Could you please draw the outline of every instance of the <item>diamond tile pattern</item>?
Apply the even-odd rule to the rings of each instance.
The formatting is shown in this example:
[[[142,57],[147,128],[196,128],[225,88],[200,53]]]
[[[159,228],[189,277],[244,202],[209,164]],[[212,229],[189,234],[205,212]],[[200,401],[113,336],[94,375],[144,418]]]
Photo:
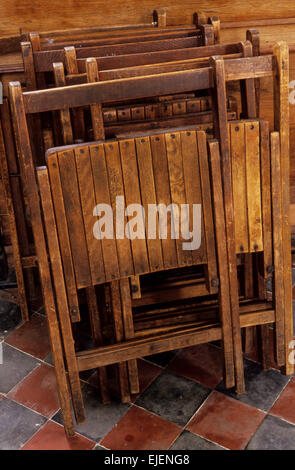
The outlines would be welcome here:
[[[111,405],[102,405],[95,374],[81,374],[87,421],[84,425],[76,426],[76,435],[71,440],[65,437],[56,389],[55,373],[52,364],[45,316],[35,313],[28,324],[21,325],[18,309],[0,308],[0,340],[4,337],[3,350],[4,363],[0,365],[0,449],[47,450],[135,450],[139,449],[158,450],[176,450],[277,449],[295,449],[295,416],[293,404],[295,399],[295,378],[284,377],[274,368],[264,372],[254,356],[245,360],[246,394],[239,396],[225,389],[222,380],[222,356],[219,349],[211,345],[204,345],[152,356],[139,360],[140,394],[132,399],[131,403],[123,404],[114,398]]]
[[[185,426],[191,417],[200,406],[211,390],[195,382],[171,373],[167,371],[163,371],[144,393],[136,400],[136,404],[158,415],[165,419],[181,426]]]

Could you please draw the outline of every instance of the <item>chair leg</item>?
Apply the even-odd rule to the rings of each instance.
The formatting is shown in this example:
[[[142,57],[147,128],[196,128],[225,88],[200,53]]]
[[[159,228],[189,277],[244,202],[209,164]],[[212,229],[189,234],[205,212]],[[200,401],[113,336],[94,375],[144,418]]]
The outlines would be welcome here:
[[[122,318],[121,300],[119,284],[119,281],[113,281],[110,285],[110,289],[112,308],[113,319],[115,335],[116,342],[121,342],[124,338],[124,330]],[[127,363],[123,362],[118,364],[118,369],[121,399],[123,403],[131,401],[130,393],[128,376]]]
[[[231,307],[230,302],[230,288],[228,270],[228,260],[226,248],[226,235],[222,185],[220,167],[220,157],[219,153],[218,142],[216,141],[209,144],[213,193],[213,203],[215,218],[216,241],[220,283],[219,288],[219,300],[220,316],[222,329],[225,369],[225,384],[226,388],[231,388],[235,386],[234,356],[232,332]]]
[[[92,333],[93,341],[94,339],[95,346],[99,346],[103,345],[103,341],[100,320],[99,311],[95,289],[94,287],[90,287],[86,289],[87,305],[88,303],[90,321]],[[107,372],[106,367],[100,367],[97,371],[99,379],[102,402],[105,404],[109,404],[111,402],[109,393],[108,388],[108,383]]]
[[[120,281],[120,289],[121,299],[122,313],[125,335],[126,340],[134,338],[134,331],[132,313],[131,297],[129,279],[125,278]],[[130,391],[133,395],[139,393],[139,382],[138,375],[137,360],[136,359],[128,361],[128,366],[130,389]]]

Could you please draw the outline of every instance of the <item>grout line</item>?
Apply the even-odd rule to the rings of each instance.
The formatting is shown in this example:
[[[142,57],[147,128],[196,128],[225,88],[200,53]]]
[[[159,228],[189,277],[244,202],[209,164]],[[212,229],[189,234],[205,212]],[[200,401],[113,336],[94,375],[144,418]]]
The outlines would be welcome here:
[[[75,429],[75,435],[79,435],[78,436],[88,440],[95,443],[93,449],[98,443],[98,442],[91,438],[82,434]],[[63,428],[64,430],[64,425],[60,423],[53,420],[53,417],[48,420],[49,421]],[[67,437],[65,438],[70,439],[72,438],[67,438]],[[92,448],[91,450],[93,450]]]
[[[291,375],[289,379],[286,383],[281,391],[272,404],[268,411],[268,414],[274,405],[278,400],[282,394],[283,392],[286,388],[290,382],[291,380]]]
[[[185,431],[189,432],[190,432],[190,433],[199,437],[210,443],[212,443],[221,447],[226,450],[230,450],[229,451],[232,449],[226,447],[219,443],[214,441],[209,440],[211,439],[206,438],[203,436],[188,430]]]
[[[4,345],[5,344],[10,347],[16,350],[33,358],[36,360],[41,362],[49,366],[54,367],[52,364],[46,362],[45,360],[47,356],[43,359],[37,358],[39,357],[33,356],[33,355],[18,348],[9,344],[4,341]]]
[[[208,395],[200,406],[191,417],[188,421],[186,425],[185,424],[185,429],[187,429],[187,427],[192,420],[197,414],[207,401],[211,395],[215,390],[214,388],[214,390],[210,390],[209,394]]]
[[[276,418],[285,422],[293,426],[294,427],[295,427],[295,423],[287,420],[286,418],[283,418],[279,416],[271,414],[272,413],[267,414],[272,417]]]
[[[45,416],[41,413],[25,405],[6,395],[6,399],[11,401],[36,414],[46,419],[47,420],[51,419]],[[55,412],[54,414],[56,414]]]
[[[33,432],[33,435],[26,441],[25,442],[20,448],[19,450],[21,450],[35,435],[47,424],[48,420],[46,420],[39,428],[39,430],[38,428],[34,434]]]
[[[268,412],[267,412],[261,422],[258,426],[255,431],[249,439],[243,450],[247,449],[246,448],[250,443],[253,438],[256,434],[257,432],[260,428],[269,414]]]

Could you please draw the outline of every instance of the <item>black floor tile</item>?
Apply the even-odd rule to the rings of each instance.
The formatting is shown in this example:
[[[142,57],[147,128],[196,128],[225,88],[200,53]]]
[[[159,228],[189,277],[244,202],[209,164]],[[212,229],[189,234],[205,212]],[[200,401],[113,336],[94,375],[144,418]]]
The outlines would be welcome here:
[[[268,415],[262,423],[248,445],[246,449],[253,450],[295,450],[295,426],[288,423],[280,419],[270,415]]]
[[[195,435],[190,432],[185,430],[176,440],[172,446],[171,446],[170,450],[225,450],[225,449],[216,444],[209,441],[199,436]]]
[[[6,337],[20,324],[21,320],[21,314],[19,306],[11,302],[4,300],[0,300],[0,340]]]
[[[111,405],[104,405],[101,403],[100,394],[98,389],[87,384],[83,388],[83,396],[86,414],[86,423],[75,427],[77,432],[95,441],[99,442],[112,428],[122,417],[128,410],[130,406],[129,404],[123,404],[113,399]],[[60,410],[53,418],[53,420],[61,424],[63,424],[61,412]]]
[[[180,350],[175,350],[173,351],[168,351],[163,353],[157,354],[152,355],[144,357],[144,359],[148,360],[148,361],[153,363],[162,367],[166,367],[171,360],[174,359],[174,358],[179,351]]]
[[[54,365],[53,357],[51,352],[45,357],[44,362],[45,362],[51,365]]]
[[[289,381],[289,377],[282,375],[279,371],[272,369],[264,371],[260,365],[252,361],[246,360],[244,361],[245,369],[245,380],[246,390],[244,394],[238,395],[233,391],[225,389],[223,381],[215,388],[218,390],[242,402],[265,411],[269,410],[284,388]]]
[[[46,418],[4,397],[0,402],[0,450],[18,450],[39,430],[40,426],[46,422]]]
[[[189,420],[210,393],[209,389],[193,381],[187,379],[183,377],[177,376],[167,371],[163,371],[140,397],[136,400],[136,404],[154,413],[163,418],[182,426],[185,426]]]
[[[10,346],[3,342],[3,364],[0,365],[0,393],[7,393],[40,363],[38,360]]]

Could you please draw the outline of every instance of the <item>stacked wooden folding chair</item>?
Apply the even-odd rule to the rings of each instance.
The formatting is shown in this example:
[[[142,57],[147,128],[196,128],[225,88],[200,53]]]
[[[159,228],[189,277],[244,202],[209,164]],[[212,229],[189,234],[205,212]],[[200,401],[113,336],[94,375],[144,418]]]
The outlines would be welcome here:
[[[99,367],[102,387],[106,382],[103,377],[106,365],[119,363],[122,397],[138,389],[135,359],[144,355],[215,340],[223,340],[226,387],[235,386],[238,392],[244,392],[242,344],[241,328],[262,324],[263,352],[267,358],[267,325],[275,324],[277,364],[285,367],[285,373],[292,374],[292,367],[288,362],[288,348],[292,333],[290,237],[288,219],[288,65],[287,47],[281,44],[272,55],[264,57],[228,58],[215,57],[202,68],[121,79],[23,93],[19,84],[10,84],[12,110],[29,204],[45,304],[48,318],[65,426],[69,435],[74,433],[69,403],[72,399],[77,422],[82,422],[85,418],[78,371]],[[114,208],[116,196],[124,196],[127,205],[135,203],[145,207],[150,203],[202,204],[202,236],[200,250],[182,251],[183,240],[117,240],[96,239],[93,235],[93,208],[102,201]],[[211,90],[215,133],[218,140],[209,142],[210,166],[208,160],[205,133],[192,127],[143,132],[135,136],[117,137],[104,142],[102,104],[191,92],[197,90]],[[133,308],[129,280],[139,275],[152,277],[155,272],[197,265],[205,266],[209,296],[168,305]],[[70,110],[78,110],[90,106],[95,143],[76,144],[51,150],[47,153],[47,168],[40,168],[36,182],[32,140],[29,134],[30,116],[38,117],[40,113],[59,112],[64,136],[68,135]],[[274,76],[276,104],[275,113],[275,129],[280,132],[272,134],[270,153],[268,124],[256,118],[257,77]],[[76,353],[71,322],[79,319],[78,297],[82,289],[86,290],[91,321],[97,348]],[[247,257],[251,253],[259,254],[255,274],[258,280],[258,295],[250,300],[245,294],[241,299],[237,273],[237,254]],[[245,120],[228,123],[226,83],[234,80],[243,81],[246,100]],[[107,293],[95,286],[109,284],[114,330],[111,344],[102,345],[105,317],[99,312],[97,294]],[[98,77],[96,60],[86,61],[89,82],[96,82]],[[266,297],[267,286],[273,274],[275,283],[272,304]],[[60,65],[56,70],[56,78],[63,77]],[[69,373],[70,393],[66,381],[65,369]],[[38,186],[40,191],[43,215],[41,213]]]
[[[51,73],[53,71],[51,59],[46,55],[53,53],[53,61],[59,58],[60,53],[64,54],[63,48],[67,46],[75,46],[76,49],[66,47],[67,61],[70,74],[70,81],[75,79],[77,62],[75,58],[76,50],[78,57],[84,50],[84,57],[88,57],[87,49],[96,48],[106,51],[108,47],[115,49],[120,53],[120,47],[126,48],[125,52],[132,51],[132,45],[138,47],[139,52],[144,48],[153,51],[169,49],[169,43],[172,50],[181,45],[187,47],[190,43],[195,45],[212,44],[219,36],[218,30],[219,22],[215,18],[210,19],[210,24],[200,24],[197,17],[195,22],[196,26],[184,26],[166,27],[166,12],[160,9],[155,11],[153,24],[147,25],[134,25],[122,27],[115,26],[106,28],[79,29],[71,31],[49,32],[43,34],[31,33],[28,38],[31,42],[22,44],[24,67],[25,89],[30,90],[49,86],[54,80],[47,80],[43,72],[39,72],[38,64],[43,55]],[[3,135],[1,139],[1,172],[3,176],[5,197],[8,202],[7,209],[16,275],[19,288],[19,301],[23,319],[28,321],[28,298],[36,296],[36,274],[37,260],[35,254],[29,219],[27,215],[26,202],[23,185],[19,178],[22,171],[17,162],[17,150],[15,146],[9,108],[6,99],[1,109],[1,119]],[[155,103],[150,107],[137,106],[131,109],[109,110],[104,113],[106,121],[117,122],[118,118],[125,122],[129,115],[136,120],[140,120],[141,114],[154,116],[161,121],[172,114],[171,109],[175,115],[182,113],[184,104],[186,109],[186,104],[181,100],[171,102]],[[57,120],[53,118],[53,126],[47,126],[43,129],[38,117],[33,117],[30,124],[34,134],[34,151],[37,164],[42,162],[43,149],[52,143],[52,132],[54,132],[55,144],[63,144],[63,139],[60,134]],[[208,108],[207,99],[192,99],[187,105],[197,112]],[[76,127],[76,138],[90,140],[83,130],[85,125],[80,114],[80,121],[74,120]],[[119,124],[118,128],[106,129],[106,134],[123,131]],[[208,123],[208,115],[203,117],[204,121]],[[180,117],[174,124],[179,125]],[[81,78],[86,80],[85,72]]]

